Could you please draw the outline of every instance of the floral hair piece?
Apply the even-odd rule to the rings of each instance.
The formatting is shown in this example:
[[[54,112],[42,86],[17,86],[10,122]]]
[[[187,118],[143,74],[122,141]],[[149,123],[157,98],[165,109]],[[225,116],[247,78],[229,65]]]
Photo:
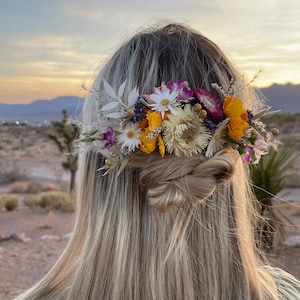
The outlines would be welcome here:
[[[157,150],[162,158],[169,153],[179,157],[190,157],[201,153],[208,158],[212,157],[215,153],[224,148],[230,146],[238,150],[244,162],[258,163],[261,156],[267,154],[270,147],[276,148],[277,142],[272,140],[272,136],[278,135],[278,130],[274,128],[270,132],[266,130],[266,126],[260,119],[274,114],[268,107],[254,115],[250,110],[246,110],[241,99],[234,97],[233,82],[232,80],[227,92],[216,83],[211,84],[216,94],[200,88],[192,90],[187,81],[170,82],[155,88],[153,94],[139,94],[136,87],[129,94],[126,105],[123,97],[126,81],[118,88],[118,93],[104,80],[104,89],[111,101],[104,105],[100,110],[101,115],[107,120],[107,127],[105,131],[95,128],[83,134],[78,141],[85,142],[91,142],[100,141],[101,149],[110,150],[110,154],[105,163],[100,169],[106,170],[105,174],[118,166],[120,173],[124,169],[132,156],[138,151],[150,154]]]

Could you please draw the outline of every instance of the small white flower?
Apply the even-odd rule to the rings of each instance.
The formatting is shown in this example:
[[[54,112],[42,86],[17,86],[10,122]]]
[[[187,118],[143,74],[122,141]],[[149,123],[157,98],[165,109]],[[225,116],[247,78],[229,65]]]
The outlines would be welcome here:
[[[149,106],[153,108],[151,110],[158,111],[161,113],[163,120],[165,112],[170,111],[174,114],[176,114],[174,107],[180,106],[180,102],[175,101],[177,100],[178,90],[176,89],[175,88],[172,92],[164,85],[159,88],[155,88],[155,93],[150,95],[150,99],[155,103],[150,103]]]
[[[226,118],[226,119],[219,123],[217,128],[216,129],[214,134],[208,145],[205,155],[207,158],[211,158],[215,153],[222,149],[223,149],[225,142],[222,138],[223,135],[224,137],[224,131],[226,131],[228,123],[229,123],[230,119],[228,118]]]
[[[118,144],[122,144],[120,149],[127,149],[129,153],[130,152],[131,152],[140,145],[141,141],[140,140],[141,130],[138,126],[138,124],[132,123],[128,123],[126,126],[117,137],[117,142]]]

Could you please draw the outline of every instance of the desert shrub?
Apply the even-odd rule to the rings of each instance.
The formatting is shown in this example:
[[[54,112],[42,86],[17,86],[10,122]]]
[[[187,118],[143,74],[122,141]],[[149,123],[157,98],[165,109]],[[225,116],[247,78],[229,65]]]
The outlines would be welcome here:
[[[2,206],[3,208],[3,206],[9,211],[15,210],[17,208],[18,204],[18,197],[16,195],[10,194],[4,194],[0,196],[0,202]]]
[[[37,193],[41,191],[42,191],[42,184],[39,183],[35,181],[31,182],[30,182],[27,184],[26,193]]]
[[[41,196],[39,203],[40,206],[46,209],[53,210],[60,210],[64,212],[73,212],[74,210],[74,202],[70,195],[71,194],[61,192],[53,191],[51,192],[43,193]]]
[[[16,161],[6,160],[1,160],[0,163],[0,183],[3,184],[9,183],[11,182],[25,178],[25,174],[24,173],[20,168]]]
[[[15,198],[11,198],[11,199],[7,201],[6,200],[5,207],[8,211],[12,211],[16,209],[18,205],[18,199],[17,197]]]
[[[40,198],[38,195],[27,195],[24,199],[24,204],[30,208],[32,208],[32,210],[35,206],[39,206]]]
[[[29,182],[16,181],[10,185],[10,192],[17,193],[29,193],[33,194],[41,192],[43,189],[43,185],[35,181]]]
[[[16,181],[12,183],[9,188],[10,190],[10,192],[15,193],[26,193],[27,185],[29,183],[21,181],[20,181]]]
[[[61,187],[59,185],[49,182],[51,183],[44,183],[42,186],[42,191],[57,191],[61,190]]]
[[[250,172],[255,194],[259,203],[259,212],[262,218],[257,228],[257,242],[259,246],[268,251],[272,249],[275,235],[277,233],[283,237],[284,233],[282,224],[283,223],[279,216],[272,207],[273,203],[272,198],[286,187],[286,177],[288,173],[295,165],[299,157],[299,153],[295,151],[294,147],[288,144],[284,144],[278,151],[272,150],[269,151],[268,155],[262,156],[258,164],[256,165],[250,165]]]
[[[1,194],[0,199],[0,211],[4,206],[5,208],[5,200],[4,202],[5,198],[4,200]]]

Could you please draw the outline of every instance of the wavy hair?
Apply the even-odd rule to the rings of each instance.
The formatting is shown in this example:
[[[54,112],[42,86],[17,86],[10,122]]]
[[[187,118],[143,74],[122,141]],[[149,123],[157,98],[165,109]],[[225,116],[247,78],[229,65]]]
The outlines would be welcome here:
[[[254,205],[254,199],[249,183],[248,172],[236,150],[229,148],[221,151],[209,159],[201,155],[188,158],[179,158],[168,154],[164,159],[155,154],[141,154],[136,156],[118,177],[116,170],[103,177],[97,169],[105,162],[104,153],[96,149],[88,149],[80,153],[76,190],[77,198],[76,223],[73,235],[60,259],[48,274],[34,287],[17,299],[73,299],[143,299],[147,300],[180,299],[278,299],[274,281],[264,268],[254,240],[254,230],[257,217]],[[244,83],[243,78],[224,54],[213,42],[188,27],[176,23],[141,31],[122,45],[105,65],[94,82],[94,91],[86,99],[83,114],[83,124],[96,123],[105,128],[105,121],[96,113],[101,106],[102,88],[102,78],[106,79],[116,90],[126,78],[125,96],[137,85],[144,93],[151,93],[153,88],[165,81],[187,80],[192,88],[200,87],[211,91],[211,83],[216,82],[226,90],[230,85],[231,78],[235,83],[235,93],[245,101],[245,105],[259,106],[259,102],[252,88]]]

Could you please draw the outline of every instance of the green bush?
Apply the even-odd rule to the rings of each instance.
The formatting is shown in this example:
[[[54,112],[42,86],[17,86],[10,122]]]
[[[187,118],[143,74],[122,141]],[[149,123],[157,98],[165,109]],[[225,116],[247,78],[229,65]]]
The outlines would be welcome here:
[[[0,196],[0,208],[1,208],[5,207],[8,211],[12,211],[16,209],[18,206],[18,197],[16,195],[10,194],[4,194]]]
[[[43,194],[42,193],[39,201],[39,205],[43,208],[51,210],[60,210],[64,212],[73,212],[74,210],[74,202],[69,194],[61,192],[48,192]]]
[[[272,249],[274,237],[276,233],[282,236],[284,235],[284,229],[282,225],[283,223],[279,215],[273,210],[273,197],[286,187],[287,172],[293,168],[299,156],[294,147],[286,144],[277,151],[272,150],[266,155],[262,157],[257,165],[250,165],[250,173],[255,194],[259,204],[259,212],[261,217],[261,221],[258,225],[257,232],[257,244],[264,249],[268,251]]]
[[[34,182],[29,182],[27,185],[26,189],[26,193],[39,193],[43,188],[42,184],[41,184],[37,182],[33,181]]]
[[[34,208],[35,206],[39,206],[39,202],[40,200],[39,196],[35,195],[29,195],[24,198],[24,204],[30,208]]]

